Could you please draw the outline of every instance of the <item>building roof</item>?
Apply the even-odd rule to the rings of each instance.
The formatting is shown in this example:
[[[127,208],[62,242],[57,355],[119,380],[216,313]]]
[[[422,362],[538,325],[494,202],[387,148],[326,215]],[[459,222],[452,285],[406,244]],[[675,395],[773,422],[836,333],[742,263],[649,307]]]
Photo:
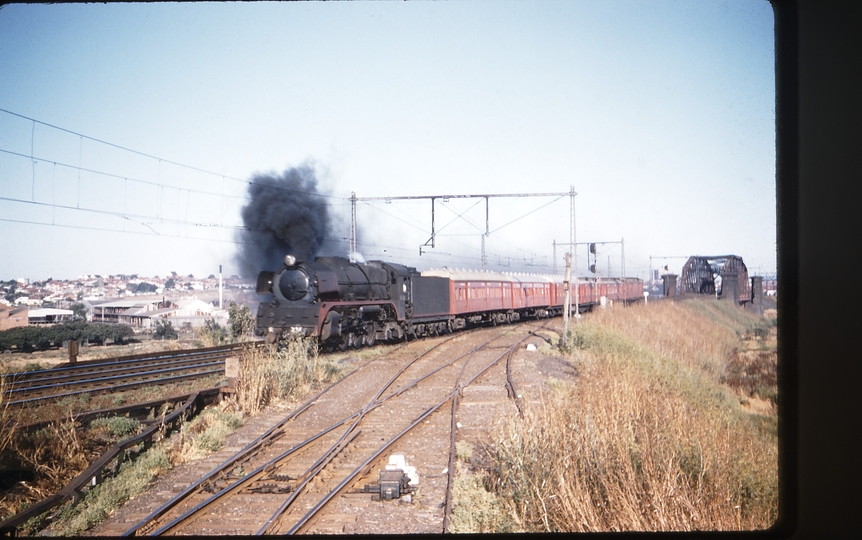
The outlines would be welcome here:
[[[29,309],[29,317],[34,318],[63,315],[72,315],[75,313],[71,310],[52,308],[40,308],[38,309]]]

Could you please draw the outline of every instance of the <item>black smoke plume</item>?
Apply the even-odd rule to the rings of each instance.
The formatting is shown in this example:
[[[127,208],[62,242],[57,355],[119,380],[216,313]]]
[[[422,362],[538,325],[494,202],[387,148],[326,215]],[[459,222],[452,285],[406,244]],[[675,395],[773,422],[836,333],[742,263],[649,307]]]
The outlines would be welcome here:
[[[261,270],[275,271],[280,267],[286,254],[293,254],[300,260],[309,261],[323,249],[332,230],[332,220],[329,207],[325,199],[319,195],[317,178],[312,167],[305,166],[289,169],[279,176],[260,174],[254,176],[247,190],[251,199],[241,212],[245,229],[240,232],[240,248],[236,258],[242,277],[256,277]]]

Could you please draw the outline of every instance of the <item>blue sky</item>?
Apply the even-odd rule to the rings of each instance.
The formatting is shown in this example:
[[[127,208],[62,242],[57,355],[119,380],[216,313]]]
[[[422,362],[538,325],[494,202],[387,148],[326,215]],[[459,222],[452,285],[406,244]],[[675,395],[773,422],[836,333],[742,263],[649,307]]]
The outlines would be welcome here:
[[[238,273],[233,257],[247,182],[255,173],[282,172],[291,167],[312,166],[336,218],[332,237],[348,237],[349,193],[362,197],[492,193],[566,192],[575,186],[577,241],[625,241],[626,274],[647,277],[651,257],[739,254],[752,272],[775,272],[775,152],[773,11],[767,1],[730,2],[487,2],[8,5],[0,9],[0,110],[0,158],[0,279],[74,278],[81,274],[210,275],[222,264],[227,274]],[[359,203],[360,250],[369,258],[382,258],[420,267],[478,268],[485,209],[483,199],[436,202],[437,247],[418,249],[430,236],[430,201]],[[561,198],[491,199],[489,213],[491,234],[485,240],[490,269],[550,271],[553,242],[569,242],[569,199]],[[619,275],[620,245],[599,246],[599,270]],[[679,270],[685,259],[654,261]],[[582,274],[587,261],[580,247],[578,264]]]

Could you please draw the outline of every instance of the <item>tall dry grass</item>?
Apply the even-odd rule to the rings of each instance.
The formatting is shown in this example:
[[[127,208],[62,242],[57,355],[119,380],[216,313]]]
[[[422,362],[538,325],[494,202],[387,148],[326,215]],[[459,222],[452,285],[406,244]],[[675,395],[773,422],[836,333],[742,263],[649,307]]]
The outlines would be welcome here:
[[[719,383],[728,359],[739,344],[740,331],[759,322],[743,313],[726,313],[723,306],[668,302],[598,312],[582,319],[570,336],[571,360],[577,371],[576,380],[529,410],[524,420],[513,420],[495,446],[495,463],[488,481],[525,531],[732,530],[766,529],[776,521],[778,506],[776,418],[763,418],[743,412],[735,395]]]
[[[343,373],[344,367],[321,358],[317,353],[318,349],[316,341],[311,338],[295,338],[281,343],[280,347],[257,348],[244,351],[240,357],[240,374],[238,383],[236,401],[239,409],[249,414],[255,414],[275,399],[288,399],[295,398],[325,383],[333,381]]]
[[[0,376],[0,457],[5,450],[11,446],[15,436],[16,424],[13,419],[11,412],[8,405],[7,393],[11,390],[11,383],[8,383],[6,378]]]

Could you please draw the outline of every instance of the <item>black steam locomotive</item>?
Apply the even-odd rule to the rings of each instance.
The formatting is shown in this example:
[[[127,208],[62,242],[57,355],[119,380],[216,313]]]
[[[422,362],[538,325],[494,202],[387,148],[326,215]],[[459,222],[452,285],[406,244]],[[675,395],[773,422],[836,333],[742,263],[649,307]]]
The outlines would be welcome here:
[[[369,346],[379,341],[393,341],[451,332],[474,325],[506,323],[526,318],[540,318],[562,314],[565,294],[562,277],[440,270],[419,273],[414,267],[379,261],[360,263],[340,257],[318,257],[312,262],[299,261],[292,255],[286,255],[283,266],[276,272],[264,271],[258,275],[257,294],[272,294],[272,300],[259,304],[255,333],[272,343],[284,334],[314,335],[324,349]],[[636,301],[642,298],[643,281],[633,278],[604,279],[577,282],[580,312],[604,301]]]
[[[415,269],[396,264],[379,262],[356,263],[342,257],[317,257],[314,262],[301,262],[291,255],[286,255],[283,267],[276,272],[263,271],[258,275],[257,294],[272,293],[272,302],[260,304],[257,315],[256,334],[265,336],[272,343],[282,331],[319,336],[320,343],[345,349],[350,346],[373,345],[378,339],[397,340],[405,337],[402,322],[411,315],[410,287],[412,280],[420,276]]]

